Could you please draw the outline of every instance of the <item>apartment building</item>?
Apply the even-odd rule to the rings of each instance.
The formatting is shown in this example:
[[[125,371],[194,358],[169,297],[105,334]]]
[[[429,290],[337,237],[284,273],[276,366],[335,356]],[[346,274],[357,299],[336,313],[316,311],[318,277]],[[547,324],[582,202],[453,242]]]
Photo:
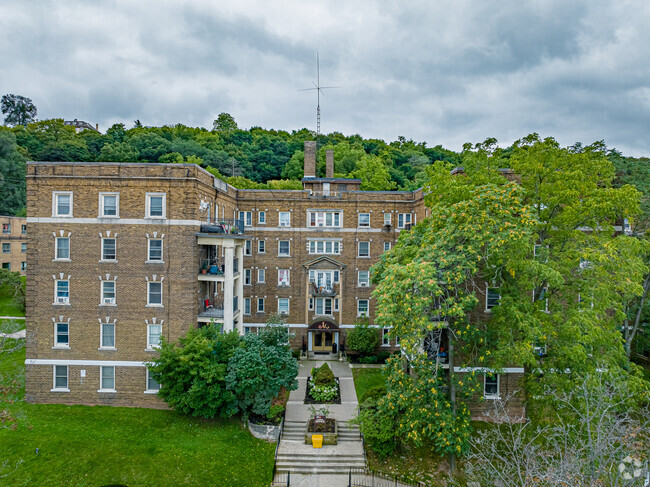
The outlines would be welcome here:
[[[20,272],[24,276],[27,265],[27,235],[26,218],[22,217],[4,216],[0,216],[0,224],[1,228],[0,239],[0,265],[2,269]]]
[[[345,346],[346,333],[361,318],[373,323],[375,307],[371,294],[370,268],[395,243],[400,233],[426,216],[422,190],[381,192],[360,191],[360,180],[333,178],[333,152],[327,152],[325,177],[316,177],[316,142],[305,142],[305,167],[302,191],[234,189],[194,164],[163,164],[34,162],[27,165],[27,227],[28,235],[26,396],[28,401],[161,407],[165,406],[156,395],[159,387],[149,375],[145,364],[155,357],[161,336],[174,342],[190,328],[213,322],[243,334],[265,326],[272,314],[280,313],[293,335],[292,347],[312,354],[334,352]],[[513,369],[508,377],[486,385],[493,394],[515,387],[524,370]],[[382,329],[381,348],[396,351],[400,346]]]

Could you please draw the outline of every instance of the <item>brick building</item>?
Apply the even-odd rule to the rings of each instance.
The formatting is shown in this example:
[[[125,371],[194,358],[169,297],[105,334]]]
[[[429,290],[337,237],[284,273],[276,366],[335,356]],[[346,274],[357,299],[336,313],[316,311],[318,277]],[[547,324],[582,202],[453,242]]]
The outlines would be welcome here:
[[[28,163],[27,172],[28,245],[26,398],[35,402],[79,403],[159,407],[163,404],[155,395],[159,386],[149,378],[145,363],[154,357],[161,334],[173,342],[190,328],[212,321],[223,324],[224,329],[247,333],[265,325],[272,314],[280,313],[294,335],[292,347],[314,353],[331,353],[344,346],[346,332],[363,316],[373,323],[374,307],[369,269],[395,242],[400,233],[426,216],[422,190],[381,192],[359,191],[361,180],[333,178],[333,152],[327,152],[325,178],[316,177],[316,142],[306,142],[303,190],[240,190],[229,186],[194,164],[66,163]],[[496,393],[514,388],[524,370],[513,367],[508,376],[489,389]],[[383,329],[381,346],[389,351],[399,347]]]
[[[0,239],[0,264],[1,268],[19,272],[25,276],[27,262],[26,258],[27,254],[27,235],[26,218],[22,217],[4,216],[0,216],[0,224],[1,228]]]

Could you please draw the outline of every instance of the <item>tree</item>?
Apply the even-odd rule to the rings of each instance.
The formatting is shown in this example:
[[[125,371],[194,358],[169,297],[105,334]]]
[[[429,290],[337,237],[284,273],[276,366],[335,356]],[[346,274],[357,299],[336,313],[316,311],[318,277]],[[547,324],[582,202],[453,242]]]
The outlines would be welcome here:
[[[228,417],[237,412],[236,395],[226,387],[226,378],[229,360],[240,345],[237,332],[223,333],[213,324],[198,329],[190,329],[185,337],[180,338],[178,345],[162,340],[159,357],[148,364],[153,378],[161,384],[159,395],[169,406],[185,414],[208,418],[217,416]]]
[[[374,352],[379,344],[380,336],[380,329],[370,325],[367,319],[362,321],[358,321],[355,325],[353,329],[348,332],[347,337],[347,344],[348,348],[356,351],[362,354],[370,354]]]
[[[213,130],[219,132],[226,132],[238,129],[237,124],[233,116],[225,112],[223,112],[218,115],[217,119],[213,121]]]
[[[0,269],[0,288],[3,292],[11,295],[12,302],[23,311],[25,310],[25,283],[19,272],[15,271],[10,271],[6,269]]]
[[[27,124],[35,120],[37,113],[37,109],[33,104],[31,99],[19,95],[9,94],[5,94],[0,101],[0,108],[3,114],[7,114],[4,120],[5,124],[16,126],[17,125],[27,126]]]
[[[390,174],[383,161],[380,157],[368,155],[364,155],[357,164],[357,169],[350,173],[349,177],[361,179],[362,181],[360,188],[365,191],[388,191],[396,188],[396,183],[391,180]]]
[[[20,153],[16,144],[16,139],[14,135],[10,130],[0,127],[0,214],[7,215],[16,215],[25,208],[26,200],[26,187],[25,178],[26,170],[25,159]]]

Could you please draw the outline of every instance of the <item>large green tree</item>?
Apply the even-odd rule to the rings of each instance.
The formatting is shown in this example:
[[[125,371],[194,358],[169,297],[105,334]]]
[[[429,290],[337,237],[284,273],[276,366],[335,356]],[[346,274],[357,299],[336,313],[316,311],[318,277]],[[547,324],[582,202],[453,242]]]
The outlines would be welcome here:
[[[25,158],[18,150],[15,136],[10,130],[0,127],[0,215],[18,215],[24,210],[26,203],[26,188],[25,177],[26,171]]]
[[[4,122],[8,125],[21,125],[25,126],[29,123],[35,120],[37,113],[37,109],[30,98],[12,94],[5,94],[0,101],[0,108],[2,113],[6,115]]]

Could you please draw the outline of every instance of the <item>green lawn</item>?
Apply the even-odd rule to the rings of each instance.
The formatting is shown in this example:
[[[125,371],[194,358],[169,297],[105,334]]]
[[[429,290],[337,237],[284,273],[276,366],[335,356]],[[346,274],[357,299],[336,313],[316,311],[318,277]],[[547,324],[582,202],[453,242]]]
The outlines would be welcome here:
[[[0,428],[0,484],[16,486],[56,486],[63,485],[86,486],[100,486],[108,484],[124,484],[131,486],[217,485],[224,486],[268,486],[271,481],[275,445],[256,439],[237,421],[213,421],[186,417],[174,412],[150,409],[26,404],[22,400],[24,390],[21,385],[24,372],[24,350],[5,357],[0,357],[0,377],[6,378],[18,372],[18,381],[11,386],[19,400],[13,403],[0,403],[0,409],[7,409],[17,422],[8,424],[9,428]],[[2,469],[3,460],[8,460],[11,467]],[[14,470],[12,466],[21,460],[21,464]]]
[[[0,316],[25,316],[25,312],[15,305],[12,297],[11,290],[4,286],[0,286]],[[22,279],[24,282],[25,278],[23,275]]]
[[[359,401],[366,391],[373,387],[384,384],[385,378],[382,374],[380,368],[370,368],[366,369],[354,368],[352,370],[356,393]]]

